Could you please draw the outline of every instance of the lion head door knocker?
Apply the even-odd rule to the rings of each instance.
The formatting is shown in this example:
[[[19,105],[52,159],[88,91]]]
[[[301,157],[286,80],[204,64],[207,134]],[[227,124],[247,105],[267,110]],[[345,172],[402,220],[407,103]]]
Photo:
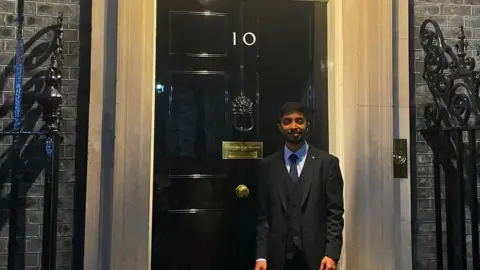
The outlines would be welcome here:
[[[232,105],[233,123],[233,127],[238,131],[243,132],[247,132],[252,130],[255,126],[254,119],[254,105],[252,101],[242,93],[242,94],[233,100]]]

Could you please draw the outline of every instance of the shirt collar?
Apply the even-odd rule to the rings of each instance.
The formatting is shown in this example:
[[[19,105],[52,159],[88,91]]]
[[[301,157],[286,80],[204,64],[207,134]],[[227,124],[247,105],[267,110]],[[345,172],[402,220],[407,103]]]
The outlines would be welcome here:
[[[306,156],[308,151],[308,147],[309,147],[307,142],[305,142],[305,144],[298,150],[295,153],[298,157],[299,162],[300,161],[303,160]],[[285,144],[284,149],[284,156],[285,160],[288,160],[291,154],[292,154],[295,152],[292,152]]]

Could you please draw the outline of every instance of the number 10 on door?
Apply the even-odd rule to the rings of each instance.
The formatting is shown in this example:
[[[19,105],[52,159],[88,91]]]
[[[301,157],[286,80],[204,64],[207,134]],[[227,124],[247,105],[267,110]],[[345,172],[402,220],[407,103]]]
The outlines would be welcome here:
[[[256,37],[254,33],[250,32],[247,32],[243,34],[242,39],[243,44],[247,46],[251,46],[255,44],[256,42]],[[232,33],[233,37],[233,45],[236,46],[237,44],[237,33],[235,32]]]

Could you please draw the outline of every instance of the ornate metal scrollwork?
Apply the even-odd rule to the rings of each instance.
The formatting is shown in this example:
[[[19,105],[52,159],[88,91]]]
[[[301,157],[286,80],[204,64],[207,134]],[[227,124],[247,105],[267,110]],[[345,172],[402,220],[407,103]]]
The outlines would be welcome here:
[[[55,50],[51,57],[51,64],[47,71],[46,82],[46,86],[40,99],[40,102],[43,108],[43,118],[45,126],[45,129],[51,132],[58,132],[61,115],[61,106],[63,98],[60,92],[63,74],[62,75],[63,59],[63,16],[61,13],[57,19],[57,25],[55,29]]]
[[[458,35],[459,42],[454,46],[457,52],[455,54],[451,46],[447,45],[439,26],[434,20],[425,20],[421,26],[420,31],[420,42],[425,53],[423,78],[426,82],[433,97],[433,102],[427,104],[424,108],[424,121],[427,128],[444,126],[447,127],[460,127],[478,125],[480,113],[478,109],[480,81],[480,75],[478,71],[475,71],[475,59],[471,57],[467,57],[467,49],[469,45],[466,39],[463,26],[460,26],[459,37]]]
[[[234,128],[238,131],[245,132],[251,131],[255,126],[254,117],[254,103],[247,97],[243,93],[233,100],[232,104],[233,124]]]

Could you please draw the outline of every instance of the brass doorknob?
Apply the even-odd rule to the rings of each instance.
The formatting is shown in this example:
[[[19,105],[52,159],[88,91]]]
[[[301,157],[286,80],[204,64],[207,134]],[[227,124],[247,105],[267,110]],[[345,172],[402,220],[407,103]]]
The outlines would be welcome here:
[[[250,192],[248,187],[244,185],[238,185],[235,191],[238,198],[245,198],[249,196],[249,192]]]

